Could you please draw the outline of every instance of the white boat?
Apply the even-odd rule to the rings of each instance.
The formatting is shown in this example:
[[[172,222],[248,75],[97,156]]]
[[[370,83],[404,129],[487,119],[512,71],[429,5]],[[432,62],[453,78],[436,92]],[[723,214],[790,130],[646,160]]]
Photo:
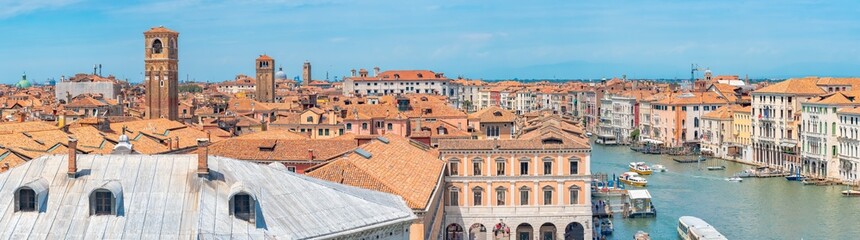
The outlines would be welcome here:
[[[856,197],[860,196],[860,190],[856,190],[850,189],[849,190],[845,190],[841,191],[841,193],[843,196]]]
[[[677,229],[679,235],[681,239],[688,240],[727,240],[727,238],[720,233],[712,226],[703,220],[696,217],[688,216],[683,216],[679,218],[679,223]]]
[[[630,162],[629,166],[630,171],[632,171],[642,175],[648,175],[652,174],[653,171],[651,167],[647,166],[644,162]]]
[[[626,172],[620,176],[618,180],[622,182],[627,185],[638,187],[645,187],[647,184],[647,180],[639,176],[639,174],[634,172]]]
[[[743,180],[743,179],[737,176],[732,176],[734,177],[727,178],[724,180],[731,182],[742,182]]]
[[[668,170],[665,167],[665,166],[657,164],[658,165],[653,165],[651,168],[656,171],[659,172],[665,172]]]
[[[755,170],[753,169],[748,169],[744,170],[735,175],[735,176],[743,178],[749,177],[753,177],[755,174]]]

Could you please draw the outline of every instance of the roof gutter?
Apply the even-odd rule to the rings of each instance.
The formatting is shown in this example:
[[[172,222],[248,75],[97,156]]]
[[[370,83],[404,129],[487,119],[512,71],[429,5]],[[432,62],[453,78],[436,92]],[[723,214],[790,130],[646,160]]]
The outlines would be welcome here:
[[[365,226],[331,234],[322,235],[309,238],[310,239],[335,239],[335,238],[348,236],[348,235],[365,231],[376,228],[382,228],[388,226],[400,224],[405,222],[409,222],[413,221],[418,218],[413,214],[408,217],[397,219],[388,220],[388,221],[372,225]]]

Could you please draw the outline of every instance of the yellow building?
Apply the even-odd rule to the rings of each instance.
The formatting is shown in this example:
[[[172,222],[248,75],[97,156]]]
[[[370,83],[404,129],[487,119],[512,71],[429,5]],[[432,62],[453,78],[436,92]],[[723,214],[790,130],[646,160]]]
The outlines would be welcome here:
[[[733,129],[734,133],[733,141],[733,145],[737,154],[742,161],[748,162],[752,162],[751,149],[752,144],[751,135],[751,107],[747,105],[747,107],[735,109],[733,115]]]

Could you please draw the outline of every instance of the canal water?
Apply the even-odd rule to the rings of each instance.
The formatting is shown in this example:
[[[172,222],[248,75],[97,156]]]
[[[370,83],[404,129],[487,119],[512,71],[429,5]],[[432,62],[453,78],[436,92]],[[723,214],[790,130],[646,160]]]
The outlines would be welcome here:
[[[653,203],[657,210],[657,218],[625,219],[616,213],[613,219],[615,230],[610,239],[630,239],[639,230],[650,233],[652,239],[677,239],[676,227],[678,218],[686,215],[699,217],[709,223],[729,239],[860,239],[860,198],[841,197],[840,193],[845,186],[816,186],[787,181],[783,178],[746,178],[740,183],[729,182],[724,179],[750,166],[718,159],[711,159],[702,163],[700,171],[695,163],[680,164],[673,161],[672,156],[643,154],[629,150],[628,146],[606,146],[594,144],[592,152],[592,173],[620,174],[628,170],[628,162],[645,162],[649,165],[663,164],[669,171],[646,176]],[[725,171],[707,171],[706,166],[725,165]]]

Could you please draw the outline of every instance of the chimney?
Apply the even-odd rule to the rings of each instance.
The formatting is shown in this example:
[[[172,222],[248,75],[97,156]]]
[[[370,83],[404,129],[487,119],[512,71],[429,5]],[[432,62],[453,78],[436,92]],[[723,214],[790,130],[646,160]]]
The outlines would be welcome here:
[[[351,76],[354,77],[356,76],[356,70],[355,69],[351,69]]]
[[[198,159],[197,173],[199,177],[208,177],[209,172],[208,163],[208,139],[204,139],[200,138],[202,139],[197,139],[197,143],[198,147],[197,151]]]
[[[173,150],[172,138],[171,140],[171,138],[167,138],[165,144],[168,148],[168,150]]]
[[[262,120],[261,123],[261,131],[267,131],[268,129],[268,124],[266,120]]]
[[[179,136],[177,136],[174,141],[175,143],[175,148],[173,149],[179,149],[180,147]]]
[[[374,72],[374,77],[377,77],[380,71],[380,68],[379,67],[375,67],[373,68]]]
[[[314,156],[313,149],[308,149],[308,156],[309,160],[312,160],[310,161],[314,160]]]
[[[0,166],[0,172],[5,172],[9,170],[9,165],[8,163],[4,163],[2,166],[1,168]]]
[[[68,140],[68,173],[68,177],[73,178],[77,177],[76,176],[77,168],[76,162],[77,150],[77,142],[78,140],[72,137],[71,136]]]

